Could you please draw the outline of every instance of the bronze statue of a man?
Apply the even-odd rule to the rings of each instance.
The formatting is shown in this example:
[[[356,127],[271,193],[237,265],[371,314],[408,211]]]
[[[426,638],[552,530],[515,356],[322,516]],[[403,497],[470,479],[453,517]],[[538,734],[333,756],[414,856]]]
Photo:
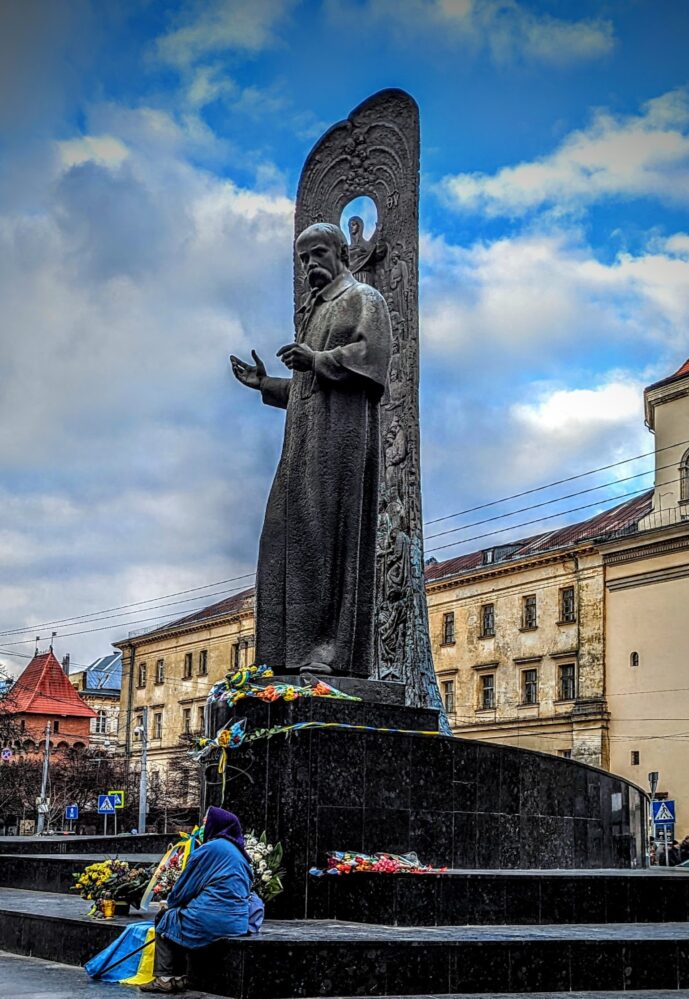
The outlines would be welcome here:
[[[271,378],[254,350],[254,366],[231,356],[232,371],[241,383],[260,391],[264,403],[288,410],[282,454],[269,498],[259,549],[256,606],[256,662],[269,664],[277,672],[298,670],[366,677],[372,672],[374,642],[375,563],[380,451],[379,404],[385,390],[392,343],[390,322],[386,301],[374,287],[357,282],[348,268],[348,246],[339,226],[322,223],[307,227],[297,239],[296,250],[310,287],[310,298],[297,317],[296,342],[281,347],[276,354],[293,373],[291,378]]]

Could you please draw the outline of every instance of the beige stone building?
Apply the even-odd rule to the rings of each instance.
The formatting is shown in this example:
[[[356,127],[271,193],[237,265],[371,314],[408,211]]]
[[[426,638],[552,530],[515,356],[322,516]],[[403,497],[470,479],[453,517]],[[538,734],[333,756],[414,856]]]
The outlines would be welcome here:
[[[136,729],[142,727],[144,706],[148,708],[148,746],[149,774],[163,776],[172,760],[178,759],[188,746],[188,736],[202,733],[204,729],[204,708],[210,687],[225,676],[231,666],[245,665],[253,661],[254,628],[253,623],[253,590],[248,590],[213,604],[167,625],[145,633],[131,636],[115,644],[123,656],[119,725],[119,744],[136,767],[141,754],[142,740]]]
[[[84,669],[76,672],[70,672],[69,655],[63,658],[63,667],[67,673],[72,684],[95,713],[90,723],[90,745],[115,750],[118,744],[118,736],[121,684],[121,653],[111,653],[96,660]]]
[[[633,535],[616,539],[602,546],[606,584],[606,695],[610,710],[610,769],[645,786],[649,771],[659,771],[658,790],[677,802],[676,836],[689,833],[689,656],[686,625],[689,617],[689,360],[674,375],[645,389],[645,418],[656,444],[656,470],[652,506]]]
[[[505,545],[493,547],[427,566],[426,583],[434,661],[443,699],[455,734],[550,752],[606,768],[610,762],[609,713],[605,695],[605,662],[604,572],[599,540],[635,524],[651,505],[648,492],[587,521]]]

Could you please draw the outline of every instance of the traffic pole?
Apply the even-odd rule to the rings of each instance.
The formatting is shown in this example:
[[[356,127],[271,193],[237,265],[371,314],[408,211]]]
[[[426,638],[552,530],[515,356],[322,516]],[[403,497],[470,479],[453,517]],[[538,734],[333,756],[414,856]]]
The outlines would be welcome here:
[[[45,819],[46,795],[48,783],[49,769],[50,741],[51,727],[50,722],[47,722],[45,732],[44,757],[43,762],[42,779],[37,827],[37,834],[41,836],[45,827]]]
[[[142,747],[140,780],[139,793],[139,804],[138,829],[139,833],[145,833],[146,829],[147,811],[147,760],[148,726],[148,707],[144,705],[141,728]]]

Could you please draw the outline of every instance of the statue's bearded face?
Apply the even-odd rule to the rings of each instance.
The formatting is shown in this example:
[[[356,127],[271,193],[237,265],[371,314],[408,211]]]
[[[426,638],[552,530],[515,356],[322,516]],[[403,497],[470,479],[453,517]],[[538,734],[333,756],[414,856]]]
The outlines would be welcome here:
[[[297,240],[297,252],[311,288],[318,289],[323,288],[333,280],[345,267],[342,258],[341,247],[337,245],[334,239],[328,238],[327,234],[317,231],[311,233],[307,231]]]

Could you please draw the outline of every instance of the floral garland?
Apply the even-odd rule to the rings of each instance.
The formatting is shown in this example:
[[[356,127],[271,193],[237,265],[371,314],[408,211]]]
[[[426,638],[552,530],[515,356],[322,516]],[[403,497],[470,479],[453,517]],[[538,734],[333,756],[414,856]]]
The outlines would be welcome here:
[[[260,728],[247,733],[247,719],[243,718],[236,721],[230,720],[221,728],[213,739],[204,737],[196,740],[194,749],[189,754],[199,763],[215,749],[219,749],[220,753],[217,767],[218,773],[222,778],[222,801],[225,796],[226,783],[227,749],[237,749],[245,744],[283,734],[288,736],[310,729],[328,729],[413,735],[432,737],[443,735],[441,731],[427,730],[411,730],[360,725],[346,723],[313,721],[301,722],[289,725],[275,726],[268,729]]]
[[[305,697],[325,697],[342,700],[358,701],[362,699],[337,690],[322,680],[307,676],[306,686],[297,686],[282,682],[265,685],[256,682],[274,677],[273,669],[265,665],[253,665],[226,675],[224,680],[220,681],[213,686],[208,697],[209,702],[226,702],[233,706],[240,700],[248,697],[270,702],[282,699],[288,702]]]
[[[447,871],[447,867],[435,868],[421,864],[416,853],[398,855],[382,852],[371,855],[349,851],[340,852],[336,851],[328,855],[326,869],[311,868],[309,872],[312,876],[339,875],[354,873],[411,874],[430,874],[443,873]]]

